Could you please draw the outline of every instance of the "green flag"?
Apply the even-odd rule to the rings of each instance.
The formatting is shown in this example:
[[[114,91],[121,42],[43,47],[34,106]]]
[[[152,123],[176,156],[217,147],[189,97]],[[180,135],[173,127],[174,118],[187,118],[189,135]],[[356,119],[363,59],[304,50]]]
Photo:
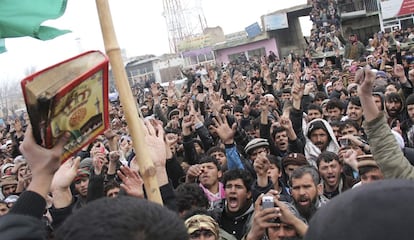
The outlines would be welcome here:
[[[28,36],[42,40],[48,40],[69,32],[69,30],[61,30],[46,26],[40,26],[46,20],[59,18],[65,11],[67,3],[67,0],[0,0],[0,38],[4,38],[23,37]]]

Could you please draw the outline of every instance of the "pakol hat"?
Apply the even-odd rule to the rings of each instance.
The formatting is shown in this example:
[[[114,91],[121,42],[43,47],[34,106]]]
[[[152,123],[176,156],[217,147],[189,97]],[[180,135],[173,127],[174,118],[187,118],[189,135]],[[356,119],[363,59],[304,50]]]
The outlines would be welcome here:
[[[361,155],[357,157],[358,164],[358,168],[367,167],[375,167],[379,168],[379,167],[376,161],[374,160],[373,155],[369,154],[370,155]]]
[[[267,139],[259,138],[254,138],[246,145],[244,150],[247,154],[251,154],[251,151],[260,147],[269,147],[269,144]]]

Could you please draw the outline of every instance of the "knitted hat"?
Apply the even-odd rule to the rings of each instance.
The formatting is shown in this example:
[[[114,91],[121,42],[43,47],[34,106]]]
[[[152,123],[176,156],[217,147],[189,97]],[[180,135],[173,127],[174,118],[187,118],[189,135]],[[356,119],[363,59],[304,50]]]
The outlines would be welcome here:
[[[92,159],[88,157],[86,158],[85,158],[82,160],[81,161],[79,167],[81,169],[90,169],[92,166]]]
[[[380,240],[397,239],[401,240],[410,239],[414,236],[414,229],[411,224],[414,220],[414,208],[411,206],[414,201],[414,185],[412,180],[394,179],[389,179],[372,182],[344,192],[332,199],[325,206],[318,209],[311,219],[307,233],[303,239],[306,240],[329,240],[333,239],[338,240],[362,240],[371,239]]]
[[[269,144],[267,139],[259,138],[254,138],[246,145],[244,150],[246,154],[251,154],[251,151],[260,147],[269,147]]]
[[[83,169],[78,169],[77,172],[77,174],[73,181],[76,182],[79,180],[83,179],[84,178],[89,178],[90,174],[91,173],[87,170]]]
[[[211,217],[206,215],[199,214],[191,217],[187,219],[184,223],[187,229],[189,235],[190,235],[195,232],[201,230],[206,230],[210,231],[214,234],[215,238],[213,239],[219,239],[218,234],[219,236],[219,227],[217,222]]]
[[[387,74],[383,71],[378,71],[377,70],[376,77],[388,78]]]
[[[410,94],[407,98],[405,102],[406,104],[406,106],[414,104],[414,94]]]
[[[301,153],[291,153],[287,155],[282,159],[282,164],[283,168],[284,168],[289,165],[303,166],[308,165],[308,161],[307,161],[305,156]]]

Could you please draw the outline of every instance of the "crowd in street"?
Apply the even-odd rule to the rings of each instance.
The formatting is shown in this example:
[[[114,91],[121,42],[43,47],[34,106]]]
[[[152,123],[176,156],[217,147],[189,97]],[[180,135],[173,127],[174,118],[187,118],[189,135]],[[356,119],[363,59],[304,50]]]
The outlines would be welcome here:
[[[413,217],[411,205],[414,173],[414,63],[410,49],[402,49],[398,43],[411,36],[411,29],[396,30],[390,33],[375,34],[367,48],[352,33],[347,40],[343,39],[344,54],[325,59],[322,64],[308,55],[302,58],[294,57],[288,62],[272,53],[222,65],[201,66],[196,69],[183,69],[188,83],[177,89],[173,81],[165,88],[156,83],[152,83],[139,106],[145,146],[154,165],[152,174],[139,165],[140,152],[135,149],[121,101],[110,103],[110,129],[61,165],[59,158],[68,136],[64,135],[54,148],[46,149],[36,144],[33,138],[28,114],[10,117],[2,130],[0,164],[0,239],[247,239],[410,239],[413,233],[409,226]],[[321,10],[315,16],[316,23],[321,19],[323,28],[337,27],[334,1],[326,1],[329,11]],[[164,207],[146,200],[149,190],[143,187],[149,174],[156,178]],[[325,26],[326,19],[333,19],[330,25]]]

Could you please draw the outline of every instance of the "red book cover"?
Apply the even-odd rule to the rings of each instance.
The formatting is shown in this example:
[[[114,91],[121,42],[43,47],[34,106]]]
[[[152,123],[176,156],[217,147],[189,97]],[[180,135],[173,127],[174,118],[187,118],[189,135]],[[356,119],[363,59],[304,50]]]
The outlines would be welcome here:
[[[34,136],[37,142],[47,148],[51,148],[55,145],[61,134],[67,131],[71,133],[71,137],[69,141],[65,146],[64,151],[61,158],[62,162],[78,152],[82,148],[94,140],[98,135],[103,133],[109,127],[108,100],[108,57],[99,51],[88,51],[42,70],[31,75],[25,78],[21,81],[21,85],[23,94],[33,130]]]

